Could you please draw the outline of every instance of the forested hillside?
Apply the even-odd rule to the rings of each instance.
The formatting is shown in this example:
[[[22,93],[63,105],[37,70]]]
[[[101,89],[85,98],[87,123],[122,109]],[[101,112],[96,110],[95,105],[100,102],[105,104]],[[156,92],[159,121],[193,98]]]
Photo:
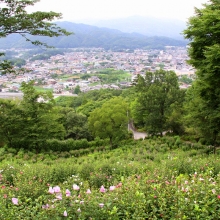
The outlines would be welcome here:
[[[55,38],[43,37],[32,37],[28,36],[32,40],[36,40],[36,39],[58,48],[66,48],[89,47],[99,47],[107,49],[115,49],[113,50],[122,49],[135,49],[139,48],[152,49],[161,49],[168,45],[175,46],[184,46],[188,43],[185,41],[177,40],[170,38],[161,36],[149,37],[140,34],[134,33],[124,33],[120,31],[112,29],[104,28],[100,28],[93,26],[83,24],[79,24],[68,22],[58,22],[57,24],[70,32],[74,32],[74,35],[68,36],[63,36]],[[0,49],[13,48],[33,48],[34,46],[30,42],[26,42],[26,40],[19,35],[14,35],[12,34],[6,38],[0,39]]]

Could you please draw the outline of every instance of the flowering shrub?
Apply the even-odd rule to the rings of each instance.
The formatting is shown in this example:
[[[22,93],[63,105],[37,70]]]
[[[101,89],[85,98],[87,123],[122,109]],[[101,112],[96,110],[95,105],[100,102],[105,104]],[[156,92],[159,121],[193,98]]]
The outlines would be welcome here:
[[[163,139],[158,141],[154,140],[147,140],[137,143],[135,150],[134,145],[128,146],[103,153],[95,153],[86,157],[62,159],[57,159],[55,163],[45,163],[45,161],[31,162],[24,163],[18,160],[1,162],[0,167],[0,219],[34,219],[78,219],[82,220],[95,219],[103,220],[110,219],[203,219],[219,219],[220,207],[220,175],[219,156],[209,155],[196,152],[192,156],[193,149],[182,148],[164,152],[161,148],[165,147],[167,140]]]

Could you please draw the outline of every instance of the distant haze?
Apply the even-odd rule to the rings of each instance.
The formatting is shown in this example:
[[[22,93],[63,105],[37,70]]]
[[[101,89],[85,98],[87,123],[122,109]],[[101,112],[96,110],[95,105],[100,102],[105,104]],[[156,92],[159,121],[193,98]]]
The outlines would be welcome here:
[[[203,3],[208,3],[208,0],[64,0],[60,1],[52,0],[41,0],[33,7],[28,8],[31,11],[35,11],[39,10],[44,11],[52,11],[59,12],[63,14],[63,20],[75,22],[80,22],[84,23],[85,20],[91,19],[95,19],[99,20],[108,19],[123,18],[132,16],[136,15],[141,16],[146,16],[164,18],[168,18],[177,19],[185,21],[194,14],[194,7],[201,7]]]
[[[64,0],[60,1],[50,0],[41,0],[33,7],[29,7],[27,10],[31,12],[36,11],[53,11],[62,13],[62,21],[68,21],[76,23],[80,23],[120,30],[120,31],[128,33],[134,33],[132,32],[143,34],[147,36],[164,36],[182,40],[183,36],[179,34],[185,29],[188,18],[194,15],[194,7],[201,8],[205,4],[209,3],[209,0]]]
[[[101,27],[105,27],[119,30],[123,32],[130,33],[139,33],[148,36],[164,36],[172,38],[181,40],[183,39],[183,35],[181,35],[182,31],[186,28],[186,22],[185,22],[181,20],[164,18],[164,19],[160,18],[150,17],[134,16],[130,16],[132,17],[125,18],[108,20],[92,21],[85,21],[85,23],[96,26]]]

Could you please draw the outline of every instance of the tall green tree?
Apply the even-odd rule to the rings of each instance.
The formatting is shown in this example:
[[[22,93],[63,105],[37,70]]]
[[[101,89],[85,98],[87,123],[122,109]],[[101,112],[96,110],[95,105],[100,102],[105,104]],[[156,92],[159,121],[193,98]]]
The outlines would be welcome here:
[[[54,103],[53,98],[51,93],[47,93],[37,92],[33,87],[33,82],[29,83],[22,83],[21,89],[22,89],[24,95],[22,101],[18,101],[16,102],[8,100],[6,101],[0,99],[0,136],[4,141],[7,144],[11,147],[18,148],[34,149],[38,151],[41,150],[46,140],[55,138],[59,139],[63,139],[65,134],[64,126],[60,122],[60,116],[56,108],[54,108]]]
[[[11,34],[18,34],[22,35],[25,39],[35,45],[45,46],[47,47],[48,45],[44,43],[37,40],[32,42],[28,37],[28,35],[38,36],[42,36],[55,37],[63,35],[70,35],[71,33],[66,31],[66,30],[61,28],[55,24],[50,22],[55,19],[59,19],[62,15],[60,13],[52,12],[44,12],[36,11],[38,12],[28,13],[25,8],[29,6],[34,6],[35,3],[39,2],[39,0],[0,0],[0,38],[5,37]],[[11,65],[9,61],[4,61],[0,63],[0,72],[4,73],[6,71],[13,71],[13,67]],[[4,55],[4,53],[0,53],[0,55]]]
[[[33,85],[34,81],[27,83],[22,83],[21,89],[24,95],[20,105],[20,107],[23,112],[23,119],[26,125],[23,131],[23,138],[24,142],[33,148],[41,148],[41,144],[45,142],[48,139],[54,139],[52,138],[62,139],[64,138],[65,132],[63,125],[60,122],[61,115],[59,115],[58,111],[55,107],[54,109],[55,103],[51,92],[39,92],[34,89]]]
[[[145,78],[139,75],[135,86],[137,96],[136,100],[132,103],[132,117],[136,125],[140,127],[144,127],[146,131],[150,134],[158,134],[162,135],[163,131],[174,130],[169,120],[173,112],[182,100],[182,96],[179,94],[181,93],[179,88],[178,79],[174,71],[170,71],[159,70],[155,72],[146,72]]]
[[[105,138],[109,138],[110,142],[111,145],[116,144],[118,140],[119,140],[124,137],[127,133],[127,126],[128,120],[127,116],[128,106],[127,104],[122,97],[115,97],[103,103],[102,107],[98,108],[91,112],[89,117],[88,120],[89,124],[89,128],[92,133],[95,137]]]
[[[194,99],[199,100],[199,108],[191,108],[193,118],[191,120],[195,119],[199,122],[196,127],[201,133],[201,134],[210,144],[215,145],[220,142],[220,79],[220,5],[220,1],[216,0],[210,0],[208,4],[204,4],[204,7],[200,9],[196,8],[195,11],[195,15],[189,19],[187,28],[184,32],[185,38],[190,39],[189,48],[189,55],[190,59],[189,62],[196,70],[196,74],[197,78],[193,88],[190,92],[189,101],[192,96],[195,98],[190,100],[194,103]],[[194,105],[190,102],[188,108]]]
[[[23,113],[21,109],[18,106],[18,102],[13,100],[1,99],[0,100],[0,141],[6,144],[10,147],[15,147],[16,143],[20,140],[21,136],[21,131],[22,133],[24,126],[25,128],[25,123],[22,117]]]

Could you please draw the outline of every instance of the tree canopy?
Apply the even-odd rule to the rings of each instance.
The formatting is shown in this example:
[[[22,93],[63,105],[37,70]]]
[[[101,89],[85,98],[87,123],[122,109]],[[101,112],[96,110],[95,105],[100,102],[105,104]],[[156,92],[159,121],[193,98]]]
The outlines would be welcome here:
[[[29,37],[30,35],[37,36],[42,36],[55,37],[65,35],[70,35],[71,33],[66,31],[66,30],[61,28],[55,24],[50,22],[56,19],[60,19],[62,15],[60,13],[52,12],[44,12],[36,11],[38,12],[29,13],[25,10],[27,6],[35,6],[33,5],[40,0],[0,0],[0,38],[5,37],[11,34],[18,34],[22,35],[25,39],[35,45],[45,46],[48,47],[48,45],[38,40],[34,41],[30,40]],[[12,67],[8,61],[4,61],[0,63],[0,72],[8,71],[12,71]],[[0,53],[0,55],[4,55],[4,53]]]
[[[220,0],[210,0],[208,4],[204,4],[204,8],[199,9],[195,8],[195,15],[189,19],[187,28],[184,32],[185,38],[192,40],[189,44],[189,57],[190,55],[189,63],[196,68],[196,72],[197,78],[192,89],[189,90],[188,99],[188,104],[187,108],[190,113],[191,111],[192,120],[196,118],[197,120],[197,124],[196,128],[201,132],[200,135],[204,137],[210,144],[214,145],[218,142],[220,142],[220,87],[220,47]],[[195,103],[199,103],[199,107],[195,108]]]
[[[127,124],[128,120],[127,116],[128,106],[127,104],[122,97],[113,97],[113,98],[105,102],[102,106],[103,107],[97,108],[91,112],[89,117],[88,120],[89,124],[89,128],[93,135],[97,137],[104,138],[108,138],[110,139],[110,143],[111,145],[116,143],[119,139],[125,135],[127,131]]]
[[[54,108],[55,104],[52,94],[48,92],[48,93],[37,92],[33,87],[33,82],[28,83],[22,83],[21,89],[24,95],[22,101],[4,100],[0,100],[0,137],[9,147],[20,148],[33,149],[40,150],[43,144],[46,140],[55,138],[59,139],[63,139],[65,134],[65,130],[63,124],[59,122],[61,117],[56,108]]]
[[[132,116],[136,125],[140,127],[144,127],[147,132],[151,134],[161,134],[162,136],[163,131],[172,130],[178,130],[177,128],[173,128],[174,123],[170,118],[173,112],[178,107],[179,103],[183,101],[183,96],[180,91],[177,77],[174,71],[170,71],[159,70],[155,72],[147,72],[144,78],[139,74],[135,87],[137,95],[136,99],[132,105]],[[168,120],[170,121],[168,124]]]

